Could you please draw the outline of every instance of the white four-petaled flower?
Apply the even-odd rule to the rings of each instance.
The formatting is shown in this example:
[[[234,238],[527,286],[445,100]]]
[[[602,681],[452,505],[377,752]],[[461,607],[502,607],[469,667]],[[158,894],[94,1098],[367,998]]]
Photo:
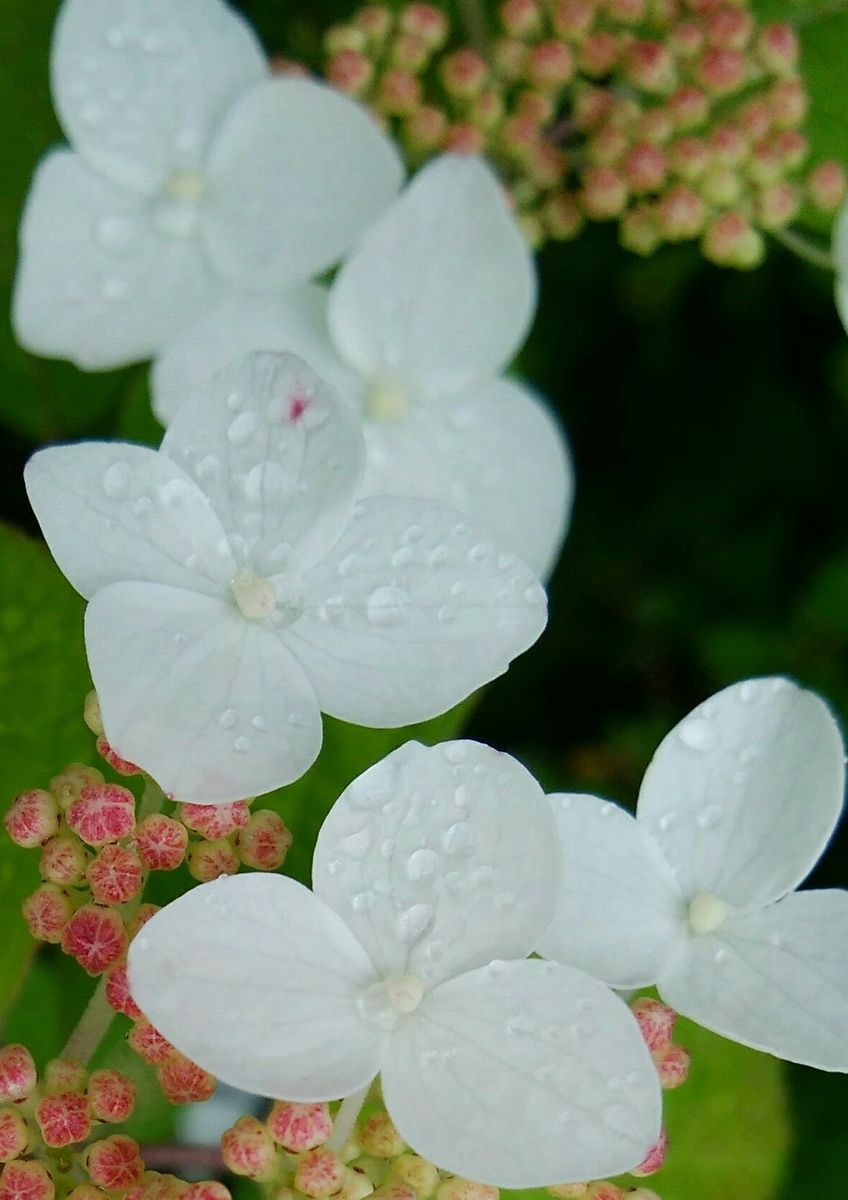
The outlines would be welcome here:
[[[243,875],[196,888],[156,914],[131,946],[129,968],[132,993],[148,1017],[177,1047],[227,1082],[267,1096],[307,1102],[353,1095],[380,1073],[385,1104],[396,1127],[417,1153],[459,1175],[508,1188],[601,1177],[639,1164],[660,1132],[660,1095],[657,1075],[632,1015],[615,993],[580,970],[525,958],[552,914],[560,872],[555,823],[537,783],[514,759],[474,742],[460,741],[429,748],[409,742],[355,780],[334,805],[319,834],[313,864],[313,892],[284,876]]]
[[[491,530],[503,545],[521,555],[543,578],[549,573],[565,532],[572,492],[572,471],[563,436],[544,406],[525,386],[500,374],[524,339],[535,308],[536,286],[534,263],[493,172],[478,159],[445,155],[422,169],[398,200],[383,214],[342,269],[329,291],[316,285],[247,299],[224,299],[174,338],[158,360],[153,373],[154,407],[166,423],[191,389],[239,353],[263,348],[294,352],[312,364],[362,414],[367,448],[363,495],[398,494],[444,499]]]
[[[619,989],[657,984],[663,999],[675,1009],[724,1036],[787,1059],[829,1070],[848,1070],[848,893],[840,890],[796,891],[826,846],[842,811],[844,791],[844,747],[837,724],[821,699],[783,678],[748,680],[721,691],[685,718],[661,743],[644,777],[635,819],[617,806],[586,795],[551,796],[562,842],[564,882],[555,918],[536,948],[548,957],[577,965]]]
[[[539,636],[547,617],[544,591],[528,568],[440,502],[379,496],[355,503],[365,453],[357,417],[298,358],[253,353],[225,368],[183,407],[157,451],[125,443],[86,443],[39,451],[26,467],[26,488],[50,548],[69,581],[88,599],[85,642],[107,737],[119,753],[150,772],[167,792],[192,802],[226,802],[269,790],[299,777],[316,757],[321,743],[321,711],[356,724],[397,727],[436,716],[497,675]]]
[[[219,0],[65,0],[57,21],[51,60],[52,91],[59,118],[72,147],[49,152],[35,176],[22,224],[20,265],[13,302],[17,338],[30,349],[98,370],[154,355],[179,325],[222,296],[302,283],[333,264],[352,246],[401,185],[402,171],[397,153],[363,109],[334,90],[304,79],[272,79],[259,42],[244,20]]]

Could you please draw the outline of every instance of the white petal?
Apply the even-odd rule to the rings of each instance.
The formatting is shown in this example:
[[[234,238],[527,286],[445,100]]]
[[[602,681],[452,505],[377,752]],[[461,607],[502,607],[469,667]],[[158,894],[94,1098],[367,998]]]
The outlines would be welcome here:
[[[514,758],[472,741],[453,741],[429,748],[410,741],[362,774],[341,795],[321,827],[313,862],[313,888],[350,926],[382,976],[410,971],[433,983],[498,958],[526,957],[551,916],[561,873],[554,821],[538,783]]]
[[[415,392],[433,396],[459,391],[496,373],[509,361],[524,338],[532,318],[536,296],[533,260],[493,173],[478,159],[444,155],[420,171],[401,197],[367,235],[361,247],[343,267],[331,291],[330,325],[341,355],[368,378],[392,380]]]
[[[251,569],[264,576],[312,565],[334,543],[349,520],[363,465],[364,445],[356,415],[298,357],[255,352],[236,359],[195,392],[181,408],[165,435],[160,450],[192,476],[206,493],[225,528],[240,539],[242,555],[249,557]]]
[[[65,0],[58,16],[52,55],[52,86],[57,110],[67,135],[89,162],[118,182],[146,190],[160,185],[175,168],[198,168],[214,130],[237,97],[267,74],[264,53],[248,25],[231,7],[215,0]]]
[[[536,641],[546,622],[545,594],[529,569],[512,555],[501,553],[488,537],[458,519],[455,511],[435,502],[383,497],[363,500],[356,508],[356,517],[330,555],[304,578],[305,616],[283,633],[316,688],[323,712],[354,723],[382,727],[397,727],[436,716],[505,670],[511,660]]]
[[[256,290],[304,281],[337,262],[390,201],[401,183],[402,169],[397,151],[362,107],[333,89],[311,81],[290,78],[270,80],[257,86],[234,106],[215,141],[209,160],[210,196],[203,225],[207,248],[220,273],[234,282]]]
[[[825,846],[838,820],[844,795],[844,747],[838,726],[823,700],[783,678],[765,678],[737,683],[712,697],[680,722],[661,743],[645,776],[639,796],[637,817],[658,841],[685,895],[714,894],[733,906],[759,906],[780,898],[805,878]]]
[[[21,225],[21,252],[13,299],[13,319],[16,336],[29,349],[44,356],[66,358],[85,369],[106,369],[150,357],[215,290],[193,238],[165,237],[155,229],[148,201],[94,173],[77,154],[64,150],[51,152],[41,163],[33,181]]]
[[[81,594],[89,596],[108,584],[127,579],[163,583],[215,596],[235,572],[235,564],[224,542],[224,530],[196,485],[179,467],[151,449],[127,443],[93,442],[44,448],[27,463],[24,475],[29,499],[53,555],[64,574]]]
[[[121,755],[145,768],[168,794],[192,803],[225,803],[259,794],[297,779],[312,764],[321,746],[321,721],[315,697],[300,668],[270,630],[240,617],[234,607],[218,600],[153,584],[117,583],[97,593],[86,612],[86,646],[108,740]]]
[[[447,982],[428,995],[389,1048],[382,1074],[384,1099],[391,1118],[413,1150],[444,1169],[474,1180],[508,1188],[532,1187],[597,1178],[622,1172],[640,1163],[659,1135],[661,1102],[657,1074],[632,1015],[620,999],[591,976],[556,963],[526,962],[493,963]]]
[[[492,533],[499,543],[518,554],[542,578],[549,576],[565,534],[573,492],[573,469],[563,434],[542,402],[523,386],[510,380],[496,378],[455,399],[449,404],[412,404],[404,417],[395,421],[365,421],[367,465],[363,489],[365,495],[414,495],[446,501]]]
[[[561,846],[563,880],[553,920],[535,948],[544,956],[581,968],[615,988],[625,989],[653,985],[665,960],[682,935],[685,908],[668,866],[654,841],[627,811],[591,795],[561,794],[549,797],[556,820]]]
[[[661,975],[659,986],[664,999],[677,1010],[723,1036],[788,1060],[831,1071],[848,1072],[848,892],[834,890],[795,893],[758,912],[731,915],[715,934],[691,939]]]
[[[192,889],[156,914],[130,946],[129,975],[133,997],[154,1025],[184,1053],[229,1085],[273,1098],[308,1101],[339,1098],[363,1087],[380,1069],[385,1036],[361,1021],[356,999],[373,981],[373,967],[342,921],[323,902],[298,883],[281,875],[251,874],[221,880]]]
[[[193,391],[238,357],[252,351],[271,351],[292,353],[305,361],[323,379],[339,390],[344,398],[356,378],[343,367],[330,341],[326,326],[326,288],[313,284],[307,284],[278,294],[233,293],[206,309],[168,344],[156,360],[152,373],[153,408],[166,426]]]

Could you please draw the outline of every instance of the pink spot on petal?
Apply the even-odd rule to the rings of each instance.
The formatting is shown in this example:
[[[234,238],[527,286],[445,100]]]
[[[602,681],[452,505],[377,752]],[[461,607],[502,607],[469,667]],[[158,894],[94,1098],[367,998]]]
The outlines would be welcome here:
[[[302,416],[309,403],[308,399],[301,395],[296,394],[291,399],[289,409],[289,418],[291,422],[297,422]]]

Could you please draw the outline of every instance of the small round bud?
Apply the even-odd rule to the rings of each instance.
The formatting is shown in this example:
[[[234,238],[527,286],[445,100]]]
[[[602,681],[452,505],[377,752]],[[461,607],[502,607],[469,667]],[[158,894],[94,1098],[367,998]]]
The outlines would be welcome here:
[[[549,198],[543,207],[542,216],[545,228],[549,235],[555,239],[564,241],[572,239],[578,235],[584,224],[584,219],[574,194],[566,192],[561,192]]]
[[[361,30],[372,43],[379,45],[385,40],[391,31],[393,24],[393,15],[388,6],[383,4],[369,4],[358,10],[353,18],[357,28]]]
[[[30,1096],[37,1084],[37,1072],[33,1058],[25,1046],[14,1042],[0,1048],[0,1099],[16,1102]]]
[[[696,237],[702,231],[706,215],[705,205],[699,196],[683,185],[677,185],[668,191],[658,202],[659,227],[663,237],[669,241],[682,241]]]
[[[211,1098],[215,1091],[216,1081],[214,1077],[189,1059],[178,1053],[173,1055],[163,1064],[157,1068],[157,1076],[164,1095],[173,1105],[202,1102]]]
[[[491,49],[491,58],[496,74],[501,78],[509,82],[515,82],[523,75],[527,61],[528,49],[525,43],[518,39],[504,37],[496,39]]]
[[[735,125],[729,124],[724,124],[716,127],[709,133],[709,144],[718,163],[728,167],[735,167],[742,163],[748,153],[748,141],[743,131]]]
[[[424,40],[414,35],[401,33],[394,39],[391,49],[391,61],[393,65],[419,75],[427,65],[431,55],[430,48]]]
[[[720,265],[728,265],[743,268],[757,266],[764,253],[763,238],[745,222],[737,213],[727,213],[715,220],[708,231],[707,237],[719,239],[719,250],[724,257],[711,254],[706,255]],[[682,1045],[672,1044],[654,1057],[663,1090],[672,1090],[684,1084],[688,1076],[691,1058],[689,1053]],[[724,230],[724,235],[711,233],[718,222],[736,226],[732,230]],[[732,223],[729,218],[736,218]]]
[[[753,182],[763,185],[775,183],[782,178],[783,172],[781,158],[777,147],[773,140],[761,142],[754,146],[747,167],[747,175]]]
[[[668,1149],[668,1136],[664,1127],[656,1144],[650,1149],[642,1162],[636,1167],[631,1169],[630,1173],[637,1177],[645,1177],[655,1174],[664,1164]]]
[[[90,1183],[85,1183],[77,1186],[68,1193],[66,1200],[109,1200],[107,1193]]]
[[[350,24],[340,24],[329,27],[325,32],[323,38],[324,47],[328,55],[332,57],[344,50],[353,50],[358,53],[368,51],[368,37],[362,29]]]
[[[741,89],[746,83],[748,72],[748,63],[743,51],[711,47],[705,51],[700,60],[697,74],[699,83],[713,96],[727,96]]]
[[[807,138],[797,130],[792,129],[779,132],[775,135],[774,141],[779,156],[784,166],[790,170],[797,169],[803,162],[809,151],[809,144]]]
[[[539,132],[535,122],[529,118],[515,115],[505,121],[501,130],[500,138],[503,149],[515,160],[522,163],[526,162],[539,143]]]
[[[580,42],[588,33],[594,22],[596,14],[596,7],[592,0],[556,0],[551,9],[550,16],[555,34],[569,42]]]
[[[528,179],[533,183],[546,190],[554,187],[561,182],[566,173],[567,159],[563,151],[548,142],[542,141],[533,148],[528,158],[526,168]]]
[[[700,183],[700,192],[709,204],[722,208],[730,208],[739,202],[742,192],[742,184],[739,175],[729,168],[721,165],[713,165],[705,174]]]
[[[293,840],[291,834],[278,814],[271,810],[262,810],[252,815],[246,826],[240,831],[236,843],[238,855],[244,865],[258,870],[271,871],[277,870],[284,862]]]
[[[237,1120],[235,1124],[224,1132],[221,1139],[223,1161],[228,1170],[237,1175],[244,1176],[260,1181],[269,1179],[275,1174],[276,1160],[276,1149],[273,1141],[264,1125],[253,1116],[243,1116]]]
[[[767,71],[778,76],[787,76],[793,74],[797,66],[800,50],[799,38],[792,26],[786,23],[773,23],[762,28],[757,39],[755,52],[758,60]]]
[[[477,1183],[458,1176],[454,1176],[440,1184],[436,1192],[436,1200],[498,1200],[500,1190],[494,1186]]]
[[[571,117],[576,127],[580,130],[586,132],[594,130],[603,125],[609,116],[613,101],[611,94],[606,89],[591,86],[581,88],[576,92]]]
[[[89,904],[82,907],[75,912],[62,931],[61,944],[64,951],[74,957],[89,974],[96,975],[101,973],[120,959],[126,951],[127,937],[121,917],[114,909]]]
[[[444,141],[448,122],[444,112],[432,105],[422,105],[406,118],[403,126],[405,138],[411,150],[428,153],[438,150]]]
[[[550,96],[544,93],[530,88],[525,88],[516,96],[514,104],[516,114],[527,119],[532,122],[539,128],[552,120],[555,112],[555,105]]]
[[[675,119],[670,109],[665,107],[656,107],[643,114],[637,123],[634,131],[636,136],[643,141],[660,146],[667,144],[675,130]]]
[[[142,774],[141,768],[137,765],[121,756],[110,744],[104,736],[97,739],[96,746],[98,752],[115,772],[123,776],[133,776]]]
[[[613,33],[603,30],[599,30],[586,37],[580,45],[578,53],[579,64],[584,73],[592,77],[601,77],[609,74],[618,61],[621,47],[620,39]]]
[[[625,207],[628,197],[628,188],[620,174],[613,167],[592,167],[585,173],[581,199],[583,210],[592,218],[597,220],[612,219],[619,216]]]
[[[44,1097],[36,1106],[35,1117],[45,1145],[51,1148],[61,1148],[83,1141],[89,1136],[91,1129],[91,1121],[86,1097],[74,1091]]]
[[[475,51],[468,48],[451,53],[441,62],[440,75],[442,83],[449,95],[457,99],[469,99],[480,91],[489,76],[486,61]]]
[[[62,939],[64,929],[74,913],[74,906],[68,894],[53,884],[43,884],[22,903],[22,916],[33,938],[50,943],[59,943]]]
[[[438,1187],[440,1178],[438,1170],[433,1164],[413,1153],[402,1153],[396,1158],[391,1167],[392,1173],[397,1179],[411,1187],[420,1200],[429,1200]]]
[[[642,256],[648,256],[654,252],[662,240],[659,230],[655,206],[651,204],[639,204],[628,210],[622,215],[619,227],[619,240],[623,247]]]
[[[6,1164],[0,1176],[0,1200],[55,1200],[55,1186],[52,1178],[46,1167],[39,1162],[27,1160],[17,1160]]]
[[[846,178],[844,169],[840,163],[832,160],[820,163],[811,171],[806,181],[807,194],[811,202],[821,211],[827,213],[835,212],[840,206],[846,194]]]
[[[213,840],[224,838],[247,825],[251,814],[247,801],[239,801],[231,804],[221,805],[201,805],[181,804],[177,811],[178,818],[189,829],[206,839]]]
[[[149,903],[143,903],[139,907],[132,919],[127,923],[126,930],[128,941],[132,941],[145,924],[159,911],[160,906]]]
[[[444,150],[458,154],[477,155],[483,152],[486,142],[485,134],[478,128],[469,122],[455,122],[447,131],[444,141]]]
[[[632,43],[626,52],[624,64],[628,79],[637,86],[646,92],[664,94],[672,91],[676,82],[676,73],[673,59],[667,47],[660,42],[645,40],[640,40]]]
[[[773,230],[782,228],[789,224],[796,216],[800,207],[800,196],[797,189],[790,183],[784,180],[759,189],[755,201],[755,209],[758,225],[767,230]]]
[[[805,88],[801,80],[796,77],[782,80],[776,83],[769,93],[768,106],[774,126],[779,129],[797,128],[805,120],[809,105],[809,99]]]
[[[627,25],[639,25],[646,19],[648,5],[646,0],[607,0],[606,8],[613,21]]]
[[[56,799],[60,807],[64,812],[74,801],[79,798],[84,787],[89,786],[98,786],[104,784],[104,776],[98,769],[83,764],[72,763],[50,780],[49,789]]]
[[[364,1200],[374,1192],[374,1186],[370,1179],[364,1171],[344,1165],[342,1188],[333,1195],[338,1200]]]
[[[515,213],[515,218],[522,234],[528,246],[533,250],[540,248],[544,241],[545,234],[544,225],[537,211],[526,210]]]
[[[140,892],[143,881],[142,865],[138,857],[133,851],[117,845],[112,844],[104,847],[88,865],[86,875],[93,899],[98,903],[106,905],[117,905],[131,900]]]
[[[114,1010],[134,1020],[141,1016],[141,1011],[133,1000],[130,993],[126,963],[122,962],[115,965],[109,969],[106,981],[106,997],[109,1004]]]
[[[359,1141],[365,1153],[378,1158],[395,1158],[406,1150],[407,1146],[405,1141],[396,1130],[387,1112],[382,1111],[373,1114],[359,1129]]]
[[[43,845],[39,865],[39,869],[43,879],[47,882],[62,886],[80,884],[85,874],[87,856],[82,844],[75,836],[65,835],[58,835],[51,838]]]
[[[624,1200],[624,1194],[621,1189],[611,1182],[605,1180],[590,1183],[585,1194],[587,1200]]]
[[[60,1094],[68,1092],[83,1092],[86,1084],[87,1071],[84,1064],[75,1059],[54,1058],[47,1063],[43,1075],[43,1083],[44,1091],[49,1094]]]
[[[635,145],[625,157],[623,165],[623,175],[632,192],[636,194],[643,194],[658,191],[664,183],[668,168],[668,160],[662,150],[648,142],[640,142]]]
[[[136,1181],[143,1174],[144,1166],[138,1145],[132,1138],[119,1134],[110,1136],[92,1144],[87,1148],[84,1159],[85,1167],[93,1183],[109,1191],[123,1191]]]
[[[32,789],[22,793],[15,798],[4,816],[3,823],[7,832],[14,843],[23,848],[34,848],[41,845],[58,832],[59,812],[57,801],[51,793],[42,789]]]
[[[326,77],[333,86],[350,96],[361,96],[373,81],[374,69],[372,61],[358,50],[350,48],[340,48],[330,58],[326,67]]]
[[[447,39],[449,31],[449,22],[443,11],[434,5],[426,3],[411,3],[401,10],[399,21],[401,31],[424,40],[432,52],[441,48]]]
[[[489,87],[484,89],[476,96],[468,102],[467,115],[470,121],[484,131],[491,131],[503,117],[504,109],[504,103],[501,93],[494,88]]]
[[[87,693],[84,702],[83,719],[89,730],[97,737],[103,736],[104,732],[99,701],[96,691],[92,690]]]
[[[706,15],[706,34],[709,45],[719,48],[726,48],[743,51],[752,37],[754,23],[751,14],[740,7],[730,4],[715,8]]]
[[[194,844],[188,852],[188,869],[192,876],[200,882],[209,882],[222,876],[235,874],[239,868],[239,858],[232,843],[226,839],[219,839],[212,841],[205,839]]]
[[[326,1103],[301,1103],[285,1101],[275,1101],[266,1120],[267,1129],[274,1141],[285,1149],[293,1153],[298,1153],[316,1148],[328,1139],[332,1130],[332,1123]]]
[[[416,1194],[412,1188],[408,1185],[390,1177],[382,1186],[372,1193],[374,1200],[417,1200]]]
[[[331,1195],[340,1189],[344,1180],[344,1167],[337,1155],[328,1149],[316,1149],[306,1153],[300,1160],[294,1178],[294,1187],[309,1197],[323,1197]]]
[[[111,842],[115,842],[131,835],[135,828],[135,799],[132,793],[121,785],[105,784],[83,786],[78,798],[71,803],[66,812],[66,818],[69,828],[87,844],[97,848]]]
[[[632,96],[621,96],[614,99],[609,111],[609,123],[616,128],[624,131],[631,132],[643,115],[643,111],[640,105]]]
[[[0,1108],[0,1163],[7,1163],[22,1156],[28,1147],[29,1139],[29,1132],[27,1124],[23,1117],[18,1112],[11,1108]]]
[[[233,1200],[231,1193],[225,1185],[215,1180],[205,1180],[192,1183],[181,1195],[181,1200]]]
[[[696,22],[691,20],[681,22],[669,32],[668,41],[671,51],[680,58],[689,60],[694,58],[703,50],[704,40],[704,32],[702,26]]]
[[[182,1180],[170,1175],[152,1171],[145,1171],[137,1182],[133,1184],[126,1193],[124,1200],[177,1200],[187,1192],[188,1185]]]
[[[542,15],[536,0],[503,0],[500,6],[499,13],[501,24],[506,33],[514,37],[522,38],[535,37],[541,32],[543,26]]]
[[[138,825],[136,832],[136,844],[140,861],[147,870],[171,871],[180,866],[184,859],[188,842],[188,831],[182,822],[161,814],[151,814]]]
[[[588,1193],[589,1183],[573,1183],[549,1186],[545,1190],[551,1195],[557,1198],[557,1200],[579,1200]]]
[[[134,1108],[136,1091],[134,1083],[130,1079],[116,1071],[107,1069],[101,1069],[93,1072],[90,1077],[87,1090],[89,1105],[92,1116],[98,1120],[115,1124],[120,1123],[128,1119]]]
[[[142,1017],[134,1025],[127,1036],[128,1043],[137,1054],[146,1062],[155,1066],[165,1063],[176,1051],[172,1044],[148,1021]]]
[[[710,112],[710,101],[702,90],[688,85],[677,89],[669,99],[669,109],[676,125],[679,130],[687,130],[696,128],[707,120]]]
[[[572,78],[575,70],[575,62],[571,51],[565,43],[553,40],[539,43],[531,49],[528,60],[527,70],[531,85],[542,90],[549,91],[561,88]]]

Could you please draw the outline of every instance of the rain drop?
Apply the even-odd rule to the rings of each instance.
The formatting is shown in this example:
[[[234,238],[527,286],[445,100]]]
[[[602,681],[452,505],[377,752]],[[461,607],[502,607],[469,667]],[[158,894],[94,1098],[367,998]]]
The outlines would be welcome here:
[[[398,919],[398,930],[401,937],[406,943],[411,943],[419,939],[431,927],[435,917],[435,912],[431,906],[424,904],[416,904],[404,911]]]
[[[110,465],[104,473],[102,484],[104,492],[112,499],[116,499],[124,495],[132,478],[132,473],[128,465],[123,462],[117,462]]]
[[[407,607],[410,601],[409,595],[402,589],[394,585],[386,585],[375,590],[371,595],[367,604],[367,615],[372,624],[379,625],[388,625],[397,624],[405,620]]]
[[[696,819],[696,824],[699,829],[703,831],[714,829],[721,823],[722,815],[722,810],[720,806],[716,805],[709,805],[699,813]]]
[[[412,853],[408,859],[405,866],[406,874],[410,880],[421,883],[430,881],[437,875],[440,865],[440,858],[433,850],[422,848]]]
[[[241,445],[248,441],[254,432],[257,424],[256,414],[249,410],[239,414],[230,424],[227,431],[227,436],[230,443],[234,445]]]
[[[366,855],[372,844],[372,836],[369,830],[364,827],[341,839],[339,843],[339,848],[348,858],[361,859]]]
[[[118,217],[107,217],[100,220],[96,228],[96,238],[100,245],[106,250],[121,250],[126,248],[132,243],[134,234],[133,226],[128,220]]]
[[[240,753],[246,753],[250,748],[250,743],[248,738],[244,736],[239,736],[234,741],[233,745],[235,750]]]
[[[251,720],[251,726],[257,731],[262,732],[267,729],[267,720],[261,715],[255,715]]]
[[[694,717],[681,726],[679,733],[680,740],[688,747],[693,750],[704,751],[710,749],[716,745],[717,739],[717,733],[709,720]]]
[[[474,852],[476,841],[471,826],[466,822],[459,822],[450,826],[442,837],[442,843],[445,853],[451,856],[466,856]]]
[[[138,517],[146,516],[152,510],[152,502],[150,498],[146,496],[140,496],[133,502],[132,509],[134,515]]]
[[[235,726],[237,719],[237,715],[235,710],[231,708],[228,708],[221,713],[218,720],[219,725],[225,729],[229,729]]]
[[[408,547],[404,546],[395,551],[391,558],[391,564],[396,567],[408,565],[413,560],[413,551]]]

